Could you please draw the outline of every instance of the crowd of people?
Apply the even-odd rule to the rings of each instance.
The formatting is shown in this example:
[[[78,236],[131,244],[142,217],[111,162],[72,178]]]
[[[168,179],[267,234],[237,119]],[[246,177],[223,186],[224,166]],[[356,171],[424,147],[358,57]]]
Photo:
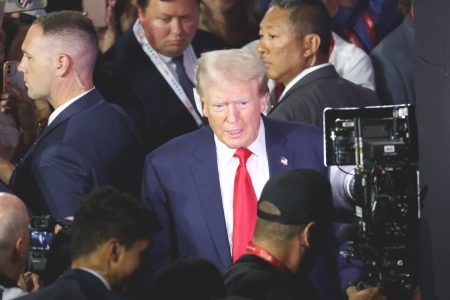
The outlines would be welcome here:
[[[386,299],[378,287],[356,288],[356,283],[364,277],[364,269],[339,255],[339,250],[347,243],[339,239],[336,229],[342,220],[336,218],[323,148],[323,110],[327,107],[358,107],[397,103],[414,103],[411,70],[411,35],[406,36],[401,47],[398,36],[412,31],[414,16],[411,1],[398,0],[405,16],[403,23],[389,35],[369,48],[356,42],[354,37],[342,33],[334,22],[340,10],[354,9],[365,16],[371,12],[369,4],[364,11],[358,1],[286,0],[258,1],[181,0],[109,0],[105,2],[106,27],[98,29],[75,1],[67,1],[66,10],[13,13],[4,16],[4,61],[19,61],[18,72],[23,73],[25,88],[5,82],[0,104],[0,292],[4,300],[19,297],[34,299],[321,299]],[[44,282],[27,267],[30,245],[29,216],[44,216],[73,220],[67,266],[52,282]],[[55,237],[63,232],[55,227]],[[394,56],[389,50],[398,46]]]

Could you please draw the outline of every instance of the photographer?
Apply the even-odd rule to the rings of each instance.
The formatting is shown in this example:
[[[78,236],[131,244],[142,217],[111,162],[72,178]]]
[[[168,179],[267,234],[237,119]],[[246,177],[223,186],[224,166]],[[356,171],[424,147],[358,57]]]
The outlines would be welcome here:
[[[63,274],[57,281],[45,288],[24,298],[28,299],[124,299],[114,292],[121,293],[127,281],[141,264],[140,257],[149,246],[152,233],[157,230],[159,225],[153,215],[142,202],[129,195],[112,188],[101,188],[88,195],[81,203],[74,216],[71,234],[71,243],[72,269]]]
[[[29,221],[27,211],[25,206],[21,200],[15,196],[5,193],[0,193],[0,299],[8,300],[27,293],[19,287],[17,283],[26,266],[28,256],[29,240],[28,227]]]

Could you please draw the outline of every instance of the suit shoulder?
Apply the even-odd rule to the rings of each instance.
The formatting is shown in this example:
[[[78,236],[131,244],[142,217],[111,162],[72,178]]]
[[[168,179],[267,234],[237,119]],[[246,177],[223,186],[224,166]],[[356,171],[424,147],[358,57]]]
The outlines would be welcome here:
[[[192,153],[198,145],[199,141],[200,141],[210,135],[213,143],[211,129],[208,127],[205,128],[199,129],[194,131],[174,138],[159,147],[147,155],[147,159],[153,159],[154,157],[161,158],[165,157],[176,160],[179,159],[183,159],[184,156],[189,153]]]
[[[301,122],[294,122],[276,119],[273,119],[269,117],[266,121],[266,125],[277,128],[280,132],[286,135],[293,135],[291,134],[300,135],[308,135],[322,138],[322,130],[315,126]]]
[[[197,56],[199,57],[201,53],[209,51],[222,49],[225,47],[224,46],[223,42],[214,35],[208,32],[201,30],[197,30],[196,34],[192,42],[192,45]]]
[[[100,55],[96,64],[96,72],[103,71],[110,71],[118,69],[125,71],[129,70],[133,70],[134,65],[139,65],[139,63],[142,63],[142,59],[146,57],[141,47],[137,41],[131,28],[118,38],[116,42],[108,51],[101,55]]]

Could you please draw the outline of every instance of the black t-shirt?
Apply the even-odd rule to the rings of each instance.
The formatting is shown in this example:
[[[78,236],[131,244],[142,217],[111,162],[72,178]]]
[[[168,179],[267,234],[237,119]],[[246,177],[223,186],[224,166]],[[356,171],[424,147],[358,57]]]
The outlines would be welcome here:
[[[278,270],[272,265],[255,255],[247,254],[241,257],[238,261],[225,272],[224,277],[225,285],[230,292],[236,295],[250,298],[256,300],[277,300],[281,299],[286,300],[315,300],[319,299],[317,290],[306,275],[301,273],[293,273],[289,271],[282,272]]]

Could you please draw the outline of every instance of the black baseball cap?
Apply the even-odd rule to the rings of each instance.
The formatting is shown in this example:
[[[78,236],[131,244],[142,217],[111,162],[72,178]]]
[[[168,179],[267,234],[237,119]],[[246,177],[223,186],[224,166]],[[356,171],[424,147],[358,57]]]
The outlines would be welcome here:
[[[259,218],[269,221],[289,225],[297,225],[306,224],[313,221],[320,222],[328,222],[332,220],[333,213],[333,209],[331,189],[329,181],[326,176],[318,171],[310,169],[294,169],[273,176],[266,184],[263,189],[258,206],[257,214]],[[280,210],[280,214],[273,214],[260,210],[261,205],[266,202],[270,203]]]

